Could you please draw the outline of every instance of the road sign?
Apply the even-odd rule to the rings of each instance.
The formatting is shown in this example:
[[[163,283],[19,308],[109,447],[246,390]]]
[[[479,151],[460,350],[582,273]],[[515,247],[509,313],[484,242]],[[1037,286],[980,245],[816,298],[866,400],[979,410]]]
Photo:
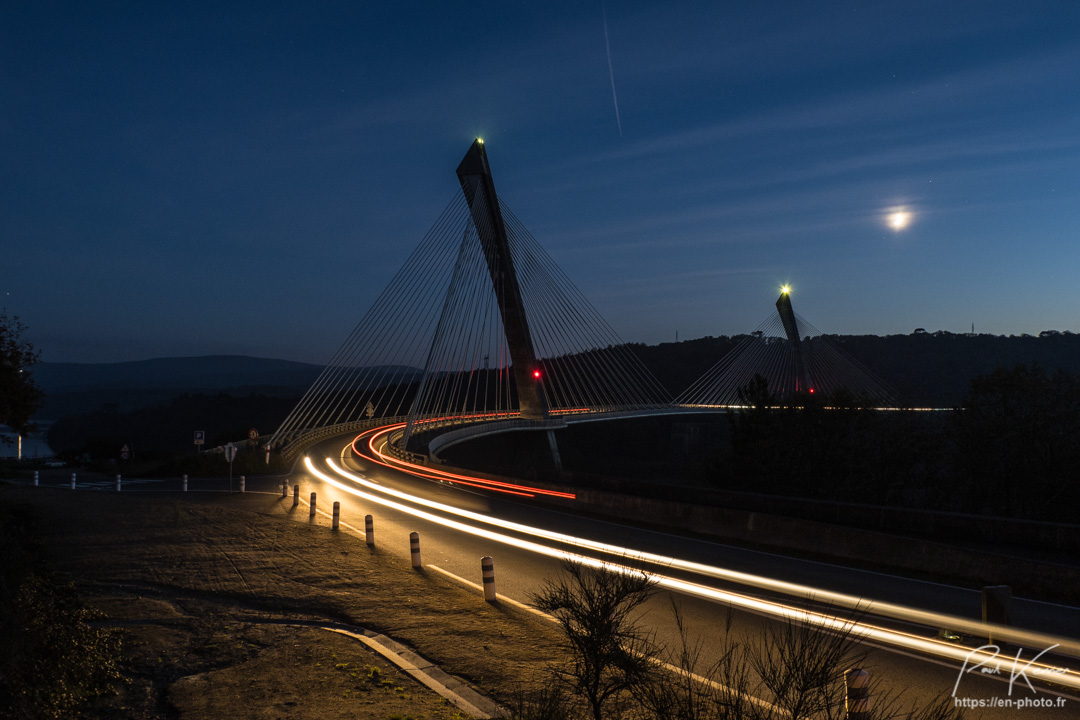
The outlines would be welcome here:
[[[130,455],[130,449],[128,444],[124,444],[121,449],[121,460],[128,460]]]
[[[259,435],[257,429],[251,428],[248,432],[248,440],[254,441],[258,439]]]
[[[237,452],[237,448],[233,443],[229,443],[224,448],[226,460],[231,464],[234,460]]]
[[[365,408],[365,413],[368,418],[372,418],[375,412],[375,408],[369,400]]]
[[[205,431],[200,430],[194,432],[194,445],[201,445],[205,444]]]

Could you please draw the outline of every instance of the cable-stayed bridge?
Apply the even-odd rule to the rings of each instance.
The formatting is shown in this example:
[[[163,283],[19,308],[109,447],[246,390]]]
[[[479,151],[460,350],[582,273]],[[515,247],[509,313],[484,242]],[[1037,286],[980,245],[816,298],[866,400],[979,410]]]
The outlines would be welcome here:
[[[776,303],[777,312],[769,316],[746,338],[677,398],[676,404],[687,407],[744,407],[754,405],[791,405],[806,401],[807,396],[816,395],[838,402],[866,407],[894,407],[897,403],[895,393],[871,371],[829,340],[803,317],[794,311],[789,288],[785,285]]]
[[[392,419],[407,423],[393,444],[403,453],[422,446],[433,428],[480,422],[513,422],[519,427],[550,430],[564,425],[567,414],[629,413],[670,407],[670,396],[496,194],[483,140],[475,141],[456,171],[461,189],[347,339],[307,393],[270,440],[287,453],[306,441]],[[548,435],[557,459],[553,434]]]
[[[867,370],[825,341],[819,332],[794,313],[786,288],[777,302],[777,313],[675,401],[532,236],[496,192],[484,143],[476,139],[456,170],[460,187],[437,220],[269,442],[288,458],[318,439],[373,426],[400,423],[402,428],[391,436],[390,450],[400,456],[429,455],[434,437],[452,431],[462,437],[464,426],[547,431],[554,463],[560,465],[554,430],[572,421],[657,414],[715,411],[762,402],[747,396],[748,387],[777,405],[798,402],[801,393],[831,394],[845,388],[867,406],[893,405],[892,393]]]

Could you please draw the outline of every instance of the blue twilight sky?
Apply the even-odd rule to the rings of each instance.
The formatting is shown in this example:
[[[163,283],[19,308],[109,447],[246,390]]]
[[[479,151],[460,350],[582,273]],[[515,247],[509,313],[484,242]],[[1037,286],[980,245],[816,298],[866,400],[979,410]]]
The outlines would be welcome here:
[[[1080,4],[1070,0],[847,2],[389,2],[294,3],[16,2],[0,8],[0,306],[23,319],[44,360],[90,362],[223,353],[326,362],[458,190],[454,169],[476,135],[484,137],[500,195],[624,339],[646,343],[752,331],[772,310],[780,284],[791,283],[796,310],[824,332],[893,334],[915,329],[1035,334],[1044,329],[1080,331],[1074,287],[1080,262]],[[900,208],[911,214],[908,227],[892,230],[887,217]]]

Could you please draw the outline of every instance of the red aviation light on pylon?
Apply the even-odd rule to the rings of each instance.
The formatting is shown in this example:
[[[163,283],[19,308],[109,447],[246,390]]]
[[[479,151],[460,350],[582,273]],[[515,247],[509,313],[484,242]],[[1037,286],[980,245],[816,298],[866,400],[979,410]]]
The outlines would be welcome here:
[[[534,369],[533,374],[534,379],[540,380],[539,379],[541,378],[541,373],[540,369]]]
[[[809,393],[812,394],[815,392],[814,388],[809,388]]]

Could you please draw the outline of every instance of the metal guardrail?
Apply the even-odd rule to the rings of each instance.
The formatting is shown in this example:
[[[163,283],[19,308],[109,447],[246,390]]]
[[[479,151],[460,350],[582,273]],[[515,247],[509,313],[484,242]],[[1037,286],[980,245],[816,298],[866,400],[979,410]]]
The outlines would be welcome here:
[[[405,415],[385,418],[374,418],[299,431],[295,436],[288,440],[281,450],[281,455],[287,462],[292,460],[309,447],[325,439],[338,435],[365,430],[384,425],[407,421]]]
[[[567,427],[567,420],[561,418],[545,421],[539,421],[522,419],[482,422],[441,434],[431,439],[428,443],[428,449],[431,456],[436,459],[438,451],[445,448],[466,440],[491,434],[521,430],[558,429]]]
[[[437,435],[428,442],[430,456],[437,457],[437,451],[464,440],[500,432],[561,429],[571,424],[624,418],[682,414],[716,413],[727,408],[682,406],[684,407],[662,407],[626,410],[604,410],[569,413],[556,416],[546,421],[527,420],[519,417],[511,419],[486,419],[475,415],[447,416],[434,420],[420,420],[413,431],[428,432],[445,428],[457,428]],[[281,452],[282,457],[288,462],[312,445],[334,436],[407,421],[407,415],[382,418],[375,418],[298,431],[286,442]],[[405,430],[397,430],[388,437],[387,452],[394,457],[411,463],[424,464],[429,460],[426,456],[408,451],[400,446]]]

